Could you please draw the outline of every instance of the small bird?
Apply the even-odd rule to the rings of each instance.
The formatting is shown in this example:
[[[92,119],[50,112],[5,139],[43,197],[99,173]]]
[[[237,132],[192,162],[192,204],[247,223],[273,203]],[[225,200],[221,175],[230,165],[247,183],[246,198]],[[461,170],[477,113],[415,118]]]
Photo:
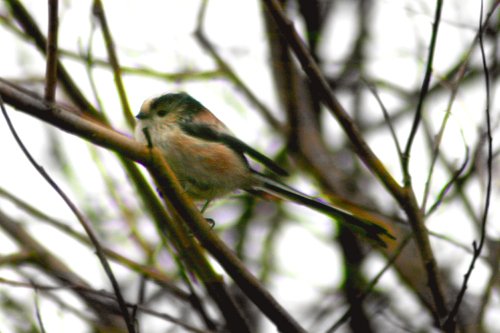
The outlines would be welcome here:
[[[374,223],[357,217],[298,191],[252,168],[245,157],[251,157],[277,175],[286,176],[287,172],[272,160],[235,137],[225,125],[211,112],[198,101],[186,93],[169,93],[144,101],[139,112],[136,116],[137,120],[135,136],[139,142],[159,148],[178,179],[182,187],[193,200],[206,200],[202,213],[212,199],[221,197],[240,188],[252,194],[264,192],[304,205],[332,217],[381,246],[386,246],[382,236],[394,238],[386,229]]]

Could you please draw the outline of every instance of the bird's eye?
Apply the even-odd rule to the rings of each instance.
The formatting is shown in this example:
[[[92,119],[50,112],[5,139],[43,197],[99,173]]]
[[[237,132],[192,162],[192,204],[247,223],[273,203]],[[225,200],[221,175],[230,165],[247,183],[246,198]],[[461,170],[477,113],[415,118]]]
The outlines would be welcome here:
[[[167,110],[163,109],[162,109],[158,111],[157,114],[159,117],[163,117],[167,114]]]

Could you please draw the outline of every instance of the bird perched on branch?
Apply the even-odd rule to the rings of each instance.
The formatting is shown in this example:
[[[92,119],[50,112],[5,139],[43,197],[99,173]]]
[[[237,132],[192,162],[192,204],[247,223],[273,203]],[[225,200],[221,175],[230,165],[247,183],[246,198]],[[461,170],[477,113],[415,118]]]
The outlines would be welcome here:
[[[372,222],[357,217],[298,191],[251,168],[246,157],[250,157],[263,165],[278,176],[286,176],[287,172],[272,160],[235,137],[222,122],[197,100],[185,93],[169,93],[144,101],[138,114],[135,132],[136,139],[141,142],[159,148],[186,192],[193,200],[206,200],[205,208],[209,201],[239,189],[245,190],[251,193],[268,193],[306,206],[332,217],[358,233],[380,245],[385,246],[383,236],[394,238],[386,229]]]

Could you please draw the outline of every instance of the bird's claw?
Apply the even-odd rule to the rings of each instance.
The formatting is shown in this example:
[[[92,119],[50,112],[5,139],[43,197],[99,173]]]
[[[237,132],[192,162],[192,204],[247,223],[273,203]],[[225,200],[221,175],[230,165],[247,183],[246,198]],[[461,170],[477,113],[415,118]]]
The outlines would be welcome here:
[[[206,221],[209,225],[211,230],[213,229],[215,225],[215,221],[213,219],[209,218],[205,218]]]

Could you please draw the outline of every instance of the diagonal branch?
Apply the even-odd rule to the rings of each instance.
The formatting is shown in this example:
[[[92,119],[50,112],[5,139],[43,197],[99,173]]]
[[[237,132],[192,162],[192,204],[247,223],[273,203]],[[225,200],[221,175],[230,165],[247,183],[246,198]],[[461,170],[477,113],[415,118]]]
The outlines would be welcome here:
[[[271,111],[268,107],[264,105],[262,101],[256,96],[231,67],[218,53],[210,40],[206,37],[203,26],[204,26],[207,4],[208,6],[208,1],[205,0],[201,3],[197,18],[197,24],[194,35],[196,39],[203,48],[203,49],[207,51],[216,63],[219,69],[242,93],[261,113],[268,123],[275,129],[280,129],[283,127],[277,119],[273,115]]]
[[[277,327],[281,331],[302,333],[306,331],[282,307],[236,256],[218,237],[209,226],[204,218],[192,202],[182,190],[179,184],[161,153],[157,148],[148,148],[132,140],[121,134],[101,125],[97,122],[81,117],[77,114],[58,107],[49,107],[40,100],[18,90],[0,79],[0,93],[8,104],[24,112],[51,124],[67,132],[80,137],[97,145],[111,150],[125,157],[133,160],[145,166],[154,178],[161,192],[165,194],[164,203],[171,207],[190,228],[203,246],[209,251],[247,296]],[[190,237],[174,241],[175,246],[179,246],[178,242],[192,242],[191,247],[186,249],[182,252],[192,264],[199,264],[199,260],[205,258],[195,252],[197,245]],[[220,282],[221,277],[209,275],[211,273],[203,270],[201,277],[210,293],[210,287]],[[178,223],[174,223],[176,228],[185,229]],[[216,299],[217,295],[211,295]]]
[[[93,4],[93,12],[100,22],[102,29],[110,64],[112,68],[116,87],[122,107],[123,113],[129,127],[133,128],[135,122],[127,97],[122,79],[121,69],[116,51],[114,42],[107,21],[102,3],[100,0],[95,0]]]
[[[317,90],[322,101],[333,114],[351,142],[358,156],[372,173],[376,176],[398,202],[400,206],[405,212],[412,227],[427,275],[428,282],[434,301],[436,319],[439,323],[440,318],[446,315],[445,298],[437,265],[430,243],[428,232],[424,223],[424,218],[411,187],[401,187],[392,176],[364,140],[358,127],[352,120],[333,94],[324,76],[295,29],[292,22],[287,18],[277,0],[263,0],[277,25],[292,49],[312,84]]]
[[[369,169],[393,195],[399,196],[403,196],[403,190],[371,149],[363,138],[357,125],[351,119],[344,108],[338,101],[331,91],[328,82],[324,76],[295,29],[292,22],[285,16],[279,4],[276,0],[264,0],[264,1],[276,23],[295,54],[312,84],[317,90],[323,102],[333,114],[352,143],[357,154]]]

